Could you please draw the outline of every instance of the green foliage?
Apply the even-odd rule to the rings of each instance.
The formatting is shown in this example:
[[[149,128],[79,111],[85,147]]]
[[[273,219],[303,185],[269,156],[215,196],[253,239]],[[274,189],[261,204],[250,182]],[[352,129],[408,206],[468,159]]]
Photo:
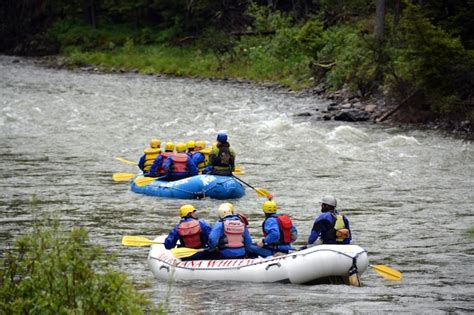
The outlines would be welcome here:
[[[300,29],[296,35],[295,39],[299,44],[304,52],[309,56],[316,58],[320,50],[325,46],[325,42],[323,38],[324,30],[322,22],[313,19],[307,21]]]
[[[467,106],[462,103],[471,96],[474,89],[474,60],[469,52],[465,50],[458,38],[452,38],[444,30],[431,24],[429,20],[424,17],[420,7],[409,5],[405,10],[400,24],[398,45],[390,49],[390,53],[393,66],[393,71],[386,81],[388,88],[399,90],[418,91],[423,93],[436,112],[446,114],[454,113]],[[396,78],[403,78],[401,81]]]
[[[142,314],[149,303],[143,295],[136,292],[126,275],[114,271],[107,266],[112,257],[104,253],[101,248],[90,244],[86,231],[82,229],[73,229],[68,233],[60,231],[59,224],[57,220],[52,223],[52,227],[46,227],[47,221],[37,225],[31,234],[18,238],[11,249],[5,250],[0,262],[0,308],[4,314]]]
[[[467,234],[472,237],[474,237],[474,226],[471,227],[467,229]]]

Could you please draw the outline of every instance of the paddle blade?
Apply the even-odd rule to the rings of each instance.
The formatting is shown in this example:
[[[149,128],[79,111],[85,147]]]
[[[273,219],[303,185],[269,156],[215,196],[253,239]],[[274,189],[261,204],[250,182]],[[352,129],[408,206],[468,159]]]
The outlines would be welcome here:
[[[137,163],[133,161],[128,160],[121,157],[115,157],[115,159],[126,164],[133,165],[137,165]]]
[[[143,186],[149,185],[150,184],[157,180],[157,178],[151,177],[140,177],[135,180],[135,184],[140,187]]]
[[[389,280],[396,281],[400,281],[402,278],[402,273],[394,269],[384,265],[370,265],[374,270],[377,273],[383,277]]]
[[[136,174],[128,173],[114,173],[112,176],[113,180],[117,182],[129,181],[130,180],[136,176]]]
[[[171,249],[172,254],[177,258],[184,258],[189,257],[199,252],[201,252],[205,250],[203,249],[196,249],[181,247],[177,247],[179,248],[175,248]]]
[[[245,172],[241,170],[237,170],[237,169],[231,173],[234,175],[245,175]]]
[[[148,239],[144,237],[136,236],[124,236],[122,239],[122,245],[129,246],[133,246],[137,247],[144,246],[148,246],[154,244],[164,244],[161,242],[153,241]]]
[[[255,190],[259,196],[265,197],[269,199],[272,199],[272,194],[267,190],[263,188],[255,188]]]

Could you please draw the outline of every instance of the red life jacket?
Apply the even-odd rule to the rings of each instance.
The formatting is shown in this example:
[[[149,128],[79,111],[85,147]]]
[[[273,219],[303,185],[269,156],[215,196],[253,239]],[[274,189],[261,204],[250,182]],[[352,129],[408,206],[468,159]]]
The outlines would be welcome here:
[[[292,236],[291,229],[293,225],[291,218],[287,215],[277,215],[276,217],[279,228],[280,234],[280,238],[278,244],[281,245],[288,245],[296,240],[292,238]],[[266,220],[271,217],[267,217],[269,218],[266,218],[262,225],[262,229],[265,237],[267,233],[263,229],[265,225]]]
[[[239,248],[244,246],[243,239],[243,235],[245,228],[244,229],[244,224],[239,220],[226,220],[223,222],[224,226],[224,232],[226,240],[225,245],[225,247],[234,248]]]
[[[171,156],[171,158],[173,162],[173,172],[178,173],[186,173],[188,170],[187,164],[189,157],[187,154],[183,153],[176,153]]]
[[[158,167],[157,174],[158,172],[158,176],[162,176],[165,175],[165,169],[164,171],[162,164],[163,166],[164,161],[166,161],[166,159],[174,154],[172,151],[166,151],[162,153],[161,152],[162,159],[161,163]]]
[[[202,246],[200,235],[201,235],[201,228],[198,220],[189,220],[191,221],[181,222],[178,227],[178,234],[183,244],[183,246],[191,248],[201,248]]]

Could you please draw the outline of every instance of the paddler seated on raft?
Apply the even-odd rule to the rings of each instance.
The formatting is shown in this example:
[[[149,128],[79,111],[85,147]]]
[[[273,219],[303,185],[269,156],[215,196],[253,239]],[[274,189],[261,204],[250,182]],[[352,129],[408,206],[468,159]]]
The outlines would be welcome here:
[[[206,147],[206,143],[203,141],[197,141],[195,142],[191,140],[187,144],[188,150],[187,154],[191,157],[196,166],[197,166],[199,173],[203,173],[202,172],[207,165],[208,159],[202,151]]]
[[[336,210],[337,202],[336,198],[330,195],[324,195],[320,201],[322,214],[316,218],[308,239],[308,245],[313,245],[320,236],[322,240],[322,244],[350,244],[351,240],[351,232],[348,218],[341,214]]]
[[[232,259],[245,258],[252,244],[252,240],[245,224],[241,221],[237,215],[234,215],[232,208],[226,203],[219,205],[217,213],[219,220],[214,224],[210,233],[208,242],[209,248],[209,252],[213,252],[213,258],[218,259]]]
[[[188,204],[180,207],[179,214],[181,218],[179,222],[170,232],[165,240],[164,245],[167,250],[171,249],[175,247],[179,239],[180,243],[180,247],[184,247],[196,249],[205,248],[207,247],[209,232],[210,234],[211,229],[210,225],[205,221],[201,219],[198,219],[197,212],[194,206]],[[203,259],[208,255],[207,251],[202,251],[186,258],[182,258],[182,260],[190,260]]]
[[[150,168],[149,174],[144,176],[157,177],[161,177],[165,176],[165,171],[163,167],[163,163],[165,162],[167,158],[171,157],[174,153],[174,143],[170,141],[166,143],[165,144],[165,148],[164,146],[165,151],[159,154],[153,162],[153,163]]]
[[[165,171],[166,179],[170,181],[174,181],[193,176],[198,174],[198,170],[196,166],[192,160],[186,153],[186,143],[178,143],[176,146],[176,153],[172,155],[163,163],[163,167]]]
[[[223,133],[219,133],[217,136],[217,145],[213,146],[209,156],[209,166],[205,169],[203,173],[214,175],[232,176],[232,173],[235,169],[235,159],[236,155],[234,150],[230,146],[227,134]]]
[[[149,147],[144,149],[144,153],[140,158],[138,164],[138,166],[145,176],[149,176],[149,172],[152,165],[157,156],[161,153],[160,144],[161,146],[161,141],[157,139],[151,139],[150,144],[149,142]]]
[[[294,249],[291,245],[291,243],[295,242],[297,238],[297,229],[293,224],[289,216],[282,214],[277,214],[278,207],[276,202],[272,200],[263,202],[262,209],[265,215],[265,219],[262,224],[262,229],[264,237],[256,243],[251,246],[251,252],[262,257],[266,257],[281,254],[288,254],[289,251]]]

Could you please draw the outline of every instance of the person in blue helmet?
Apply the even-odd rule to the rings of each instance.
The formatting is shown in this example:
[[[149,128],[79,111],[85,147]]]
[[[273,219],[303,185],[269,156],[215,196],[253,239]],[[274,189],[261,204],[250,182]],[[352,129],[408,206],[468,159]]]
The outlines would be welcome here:
[[[262,209],[265,215],[265,219],[262,224],[262,229],[264,236],[264,238],[252,245],[250,251],[254,254],[264,257],[272,256],[276,254],[287,254],[290,250],[294,250],[291,244],[297,239],[297,230],[288,215],[277,214],[277,206],[276,202],[272,200],[263,202]]]
[[[176,146],[176,153],[169,157],[163,164],[163,169],[165,170],[166,178],[167,180],[172,181],[178,180],[196,175],[198,174],[198,169],[190,157],[186,153],[186,143],[178,143]]]
[[[226,176],[232,176],[232,173],[235,169],[235,159],[236,155],[234,150],[230,146],[227,134],[223,133],[219,133],[217,136],[217,145],[213,146],[211,152],[209,156],[209,165],[204,172],[208,174]]]
[[[229,203],[224,203],[219,206],[217,212],[219,219],[213,226],[209,236],[208,244],[210,253],[214,251],[213,256],[217,259],[232,259],[245,258],[252,244],[252,240],[245,224],[240,220],[238,216],[233,213],[233,210]]]
[[[352,237],[348,218],[336,211],[337,202],[336,198],[330,195],[324,195],[320,201],[322,214],[316,218],[308,239],[308,245],[314,244],[319,237],[321,238],[323,244],[350,244]]]
[[[208,239],[211,228],[207,222],[197,217],[197,212],[194,206],[188,204],[182,206],[179,210],[180,220],[170,232],[165,240],[164,245],[167,250],[174,248],[179,240],[181,247],[184,247],[196,249],[207,248]],[[190,260],[203,259],[207,257],[208,253],[206,250],[198,252],[191,256],[184,258],[180,258],[183,260]]]

